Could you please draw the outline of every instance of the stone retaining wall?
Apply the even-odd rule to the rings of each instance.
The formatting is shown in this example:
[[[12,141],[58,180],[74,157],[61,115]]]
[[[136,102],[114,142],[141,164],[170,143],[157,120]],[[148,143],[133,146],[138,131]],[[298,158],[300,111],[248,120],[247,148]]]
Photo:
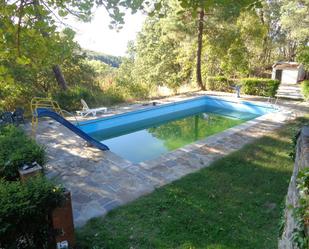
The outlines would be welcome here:
[[[296,187],[296,182],[299,171],[304,168],[309,167],[309,127],[304,127],[302,129],[297,142],[296,151],[296,155],[293,173],[290,182],[286,199],[285,220],[285,225],[284,230],[282,236],[279,240],[278,247],[280,249],[297,249],[298,247],[292,243],[292,238],[293,232],[297,225],[294,219],[293,214],[293,207],[298,207],[299,195],[298,191]]]

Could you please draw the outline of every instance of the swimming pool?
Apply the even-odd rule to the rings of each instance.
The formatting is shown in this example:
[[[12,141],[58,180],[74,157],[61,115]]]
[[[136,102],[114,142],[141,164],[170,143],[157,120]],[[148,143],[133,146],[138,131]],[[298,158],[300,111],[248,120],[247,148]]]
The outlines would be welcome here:
[[[268,113],[276,111],[272,108],[264,105],[256,105],[250,102],[244,102],[230,101],[218,98],[210,97],[200,97],[194,99],[147,108],[142,110],[134,111],[105,118],[97,119],[83,123],[78,127],[95,139],[100,141],[109,147],[111,151],[126,159],[135,163],[153,159],[167,152],[181,147],[185,145],[220,132],[226,129]]]

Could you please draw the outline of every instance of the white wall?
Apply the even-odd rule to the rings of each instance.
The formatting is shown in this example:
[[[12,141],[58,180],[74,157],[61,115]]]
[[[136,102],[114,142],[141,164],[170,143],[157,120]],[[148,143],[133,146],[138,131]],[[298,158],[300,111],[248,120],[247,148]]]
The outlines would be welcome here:
[[[275,80],[276,78],[275,79],[276,74],[276,70],[274,67],[272,70],[272,74],[271,79]]]
[[[284,69],[282,73],[282,78],[281,83],[294,84],[296,84],[298,80],[298,72],[299,74],[298,70],[292,70]]]

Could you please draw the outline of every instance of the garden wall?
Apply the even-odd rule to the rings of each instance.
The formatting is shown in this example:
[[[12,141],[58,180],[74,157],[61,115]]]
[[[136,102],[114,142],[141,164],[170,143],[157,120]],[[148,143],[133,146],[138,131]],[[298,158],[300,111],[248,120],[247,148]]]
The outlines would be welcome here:
[[[309,127],[304,127],[301,131],[297,141],[296,150],[296,155],[293,173],[290,182],[286,199],[284,215],[285,223],[284,227],[283,232],[279,240],[278,249],[293,249],[300,248],[292,241],[295,239],[293,234],[294,230],[298,228],[297,222],[294,217],[293,212],[299,205],[299,198],[300,200],[299,192],[297,188],[297,179],[299,171],[305,168],[309,168]],[[307,226],[305,230],[308,236],[308,231],[309,227]]]

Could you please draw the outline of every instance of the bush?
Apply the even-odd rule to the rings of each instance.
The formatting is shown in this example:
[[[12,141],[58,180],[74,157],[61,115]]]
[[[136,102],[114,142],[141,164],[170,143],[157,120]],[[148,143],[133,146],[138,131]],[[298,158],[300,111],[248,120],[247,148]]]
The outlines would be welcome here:
[[[273,97],[275,95],[280,83],[278,80],[265,79],[255,78],[243,78],[245,79],[240,79],[239,84],[243,85],[242,86],[241,91],[246,94],[253,95],[264,96],[268,97],[269,96]],[[207,90],[221,91],[226,92],[233,92],[234,90],[233,86],[235,86],[235,83],[231,80],[230,80],[223,76],[217,76],[215,77],[208,77],[206,82],[206,86]]]
[[[122,97],[117,89],[109,88],[104,91],[98,87],[90,87],[89,88],[78,86],[70,88],[66,91],[56,92],[52,94],[52,98],[58,102],[61,108],[70,111],[80,110],[82,108],[80,100],[83,99],[87,102],[91,109],[99,106],[115,104],[123,101]]]
[[[65,197],[63,189],[55,185],[51,182],[42,177],[35,177],[24,183],[18,181],[10,182],[4,180],[0,180],[0,248],[8,249],[19,248],[27,249],[38,248],[48,248],[48,243],[50,240],[51,234],[49,217],[52,210],[61,205]]]
[[[217,76],[215,77],[208,77],[206,83],[206,88],[207,90],[218,91],[228,92],[232,92],[233,90],[232,85],[233,87],[233,82],[226,78],[227,77],[221,76]]]
[[[274,97],[279,86],[280,82],[277,80],[266,79],[254,78],[245,78],[240,80],[240,84],[242,85],[242,92],[246,94],[270,97]]]
[[[126,100],[146,99],[150,96],[152,89],[153,91],[152,87],[139,83],[130,83],[124,84],[123,82],[119,83],[120,81],[118,80],[119,87],[123,93],[123,95]]]
[[[306,231],[309,223],[309,168],[304,168],[299,171],[297,178],[297,188],[299,192],[299,198],[298,205],[295,206],[293,212],[293,217],[297,225],[292,234],[293,241],[297,246],[297,248],[304,249],[305,249],[309,248],[309,238]]]
[[[45,161],[45,154],[44,149],[40,146],[32,139],[27,136],[24,131],[19,128],[12,126],[6,126],[0,128],[0,178],[4,178],[8,180],[15,180],[18,176],[18,168],[24,164],[28,164],[35,161],[41,165],[43,165]]]
[[[72,87],[65,91],[56,92],[52,94],[52,98],[58,102],[62,109],[69,110],[67,111],[77,110],[81,109],[81,104],[80,100],[83,99],[87,102],[94,102],[94,100],[93,93],[89,89],[82,87]]]
[[[301,90],[305,100],[308,101],[309,99],[309,80],[306,80],[302,82],[301,85]]]

